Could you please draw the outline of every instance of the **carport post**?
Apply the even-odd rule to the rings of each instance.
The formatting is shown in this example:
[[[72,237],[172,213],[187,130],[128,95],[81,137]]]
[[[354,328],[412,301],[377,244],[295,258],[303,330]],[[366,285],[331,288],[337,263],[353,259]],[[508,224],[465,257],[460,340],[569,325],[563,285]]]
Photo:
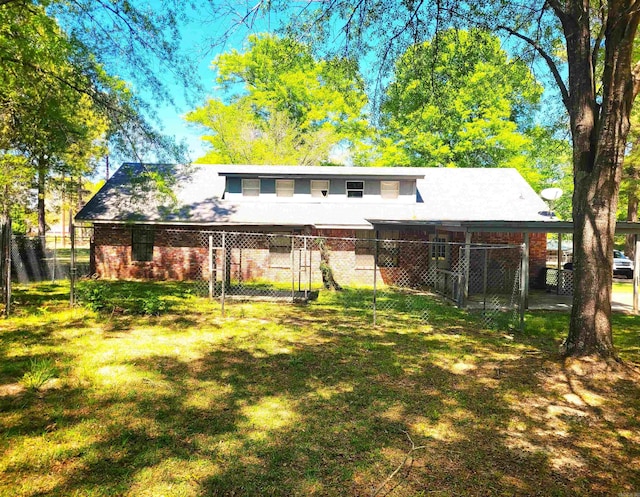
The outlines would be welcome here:
[[[225,314],[225,297],[227,282],[227,262],[226,239],[226,233],[222,231],[222,251],[224,259],[222,281],[223,283],[221,289],[221,309],[223,318]]]
[[[633,283],[633,312],[637,314],[639,308],[639,304],[640,268],[640,238],[638,234],[635,234],[635,245],[634,260]]]
[[[71,243],[70,252],[70,306],[74,306],[76,302],[75,295],[76,266],[75,247],[75,225],[71,223],[70,228],[70,245]]]
[[[210,234],[209,237],[209,292],[209,299],[213,299],[214,293],[215,276],[214,269],[214,258],[213,239],[213,235]]]
[[[467,305],[469,294],[470,267],[471,241],[471,233],[467,231],[465,234],[464,259],[464,271],[463,294],[461,305],[463,307]]]
[[[529,253],[528,248],[528,244],[529,238],[528,233],[525,233],[525,243],[522,244],[521,263],[520,286],[520,327],[520,331],[524,331],[524,315],[525,309],[528,305],[527,299],[528,287],[527,289],[528,281],[528,260]]]
[[[530,236],[529,232],[524,232],[523,235],[524,240],[522,258],[522,273],[521,278],[523,289],[523,300],[524,308],[527,309],[528,307],[529,281],[529,264],[530,242]]]
[[[559,296],[562,284],[562,280],[564,276],[562,262],[563,255],[562,244],[562,233],[558,233],[558,240],[557,259],[556,288],[556,292]],[[545,273],[545,279],[546,277],[546,271]],[[546,287],[546,280],[545,285]]]

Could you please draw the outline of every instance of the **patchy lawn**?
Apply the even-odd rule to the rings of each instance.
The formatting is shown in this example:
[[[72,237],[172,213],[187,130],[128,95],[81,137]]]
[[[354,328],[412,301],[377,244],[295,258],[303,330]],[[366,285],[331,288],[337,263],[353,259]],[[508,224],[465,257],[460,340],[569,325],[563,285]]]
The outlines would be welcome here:
[[[378,327],[372,327],[370,312],[344,304],[345,294],[321,293],[319,300],[305,306],[257,303],[227,304],[224,318],[218,305],[196,297],[180,286],[144,286],[136,293],[154,302],[150,310],[133,295],[134,314],[119,306],[101,314],[81,308],[68,310],[68,287],[41,285],[15,289],[15,316],[0,323],[0,496],[160,496],[361,496],[616,495],[640,492],[640,381],[634,369],[640,362],[640,317],[616,315],[616,345],[629,368],[617,372],[584,374],[588,362],[564,363],[557,354],[569,316],[550,313],[528,315],[526,333],[483,330],[478,320],[450,306],[426,298],[420,318],[396,312],[380,313]]]

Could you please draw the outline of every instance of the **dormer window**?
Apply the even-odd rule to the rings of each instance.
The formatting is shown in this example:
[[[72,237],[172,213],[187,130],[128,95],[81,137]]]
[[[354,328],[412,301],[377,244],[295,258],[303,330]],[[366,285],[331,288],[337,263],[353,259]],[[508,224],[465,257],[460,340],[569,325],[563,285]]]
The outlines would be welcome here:
[[[242,196],[248,196],[252,197],[259,196],[260,190],[260,179],[242,179]]]
[[[399,194],[399,181],[381,181],[381,197],[385,199],[394,199],[398,198]]]
[[[329,180],[311,180],[311,197],[327,197],[329,193]]]
[[[364,195],[364,181],[346,181],[346,192],[348,198],[362,198]]]
[[[293,197],[294,193],[294,180],[278,179],[276,182],[276,196],[281,197]]]

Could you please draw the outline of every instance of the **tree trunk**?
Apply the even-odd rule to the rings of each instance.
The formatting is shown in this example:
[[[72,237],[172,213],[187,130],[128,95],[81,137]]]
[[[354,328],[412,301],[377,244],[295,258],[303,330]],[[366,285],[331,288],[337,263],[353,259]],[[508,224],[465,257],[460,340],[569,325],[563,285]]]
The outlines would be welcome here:
[[[335,279],[330,262],[330,252],[325,239],[318,239],[318,247],[320,254],[320,269],[324,287],[327,289],[338,291],[342,290],[342,288]]]
[[[631,0],[609,1],[605,36],[606,40],[601,108],[597,105],[592,62],[588,2],[575,0],[566,3],[566,10],[560,10],[558,2],[553,2],[562,24],[566,40],[569,71],[569,99],[567,105],[571,121],[573,144],[574,191],[573,202],[574,239],[574,295],[569,333],[565,345],[566,354],[572,356],[596,355],[607,360],[617,357],[612,338],[611,315],[611,296],[614,237],[617,205],[631,106],[634,97],[633,78],[631,72],[631,54],[639,16],[630,6]]]

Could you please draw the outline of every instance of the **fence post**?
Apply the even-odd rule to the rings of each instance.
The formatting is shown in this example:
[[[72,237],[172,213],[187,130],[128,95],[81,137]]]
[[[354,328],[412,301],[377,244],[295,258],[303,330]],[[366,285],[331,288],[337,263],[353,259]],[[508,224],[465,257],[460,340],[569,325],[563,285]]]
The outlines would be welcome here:
[[[469,292],[470,270],[471,248],[471,235],[470,231],[465,233],[464,260],[464,277],[463,300],[463,306],[466,306],[469,298]]]
[[[222,281],[223,281],[221,289],[221,310],[224,318],[225,312],[225,300],[227,281],[227,262],[226,239],[226,233],[222,231],[222,251],[224,259]]]
[[[11,247],[12,243],[11,228],[11,218],[3,218],[0,233],[0,245],[2,249],[0,256],[2,259],[0,262],[0,266],[4,265],[3,269],[0,273],[2,292],[2,299],[4,303],[4,308],[3,315],[5,318],[9,316],[11,303]]]
[[[55,282],[56,277],[57,257],[57,235],[54,235],[54,243],[53,260],[52,279],[52,283]]]
[[[70,305],[72,308],[75,304],[75,284],[76,272],[75,249],[75,225],[71,223],[70,228],[70,288]]]
[[[213,253],[214,255],[213,246],[213,235],[210,234],[209,237],[209,300],[213,299],[214,293],[214,286],[215,278],[213,268],[214,268],[213,259]]]
[[[486,311],[487,296],[488,276],[488,249],[485,245],[482,249],[484,253],[483,281],[483,311]]]
[[[519,311],[520,325],[520,332],[524,331],[524,315],[526,304],[526,299],[527,289],[526,287],[528,279],[528,244],[524,243],[521,246],[521,260],[520,283],[520,307]],[[525,272],[527,273],[525,276]]]
[[[375,235],[375,249],[374,253],[373,276],[373,303],[372,301],[373,309],[373,325],[376,326],[377,322],[377,314],[376,310],[377,300],[377,273],[379,254],[379,246],[378,233],[376,230]]]
[[[295,302],[295,244],[295,236],[293,235],[291,236],[290,255],[291,277],[291,303]]]
[[[639,303],[640,297],[639,293],[640,277],[640,238],[637,233],[634,238],[635,247],[634,258],[633,285],[633,311],[636,315],[638,312]]]

